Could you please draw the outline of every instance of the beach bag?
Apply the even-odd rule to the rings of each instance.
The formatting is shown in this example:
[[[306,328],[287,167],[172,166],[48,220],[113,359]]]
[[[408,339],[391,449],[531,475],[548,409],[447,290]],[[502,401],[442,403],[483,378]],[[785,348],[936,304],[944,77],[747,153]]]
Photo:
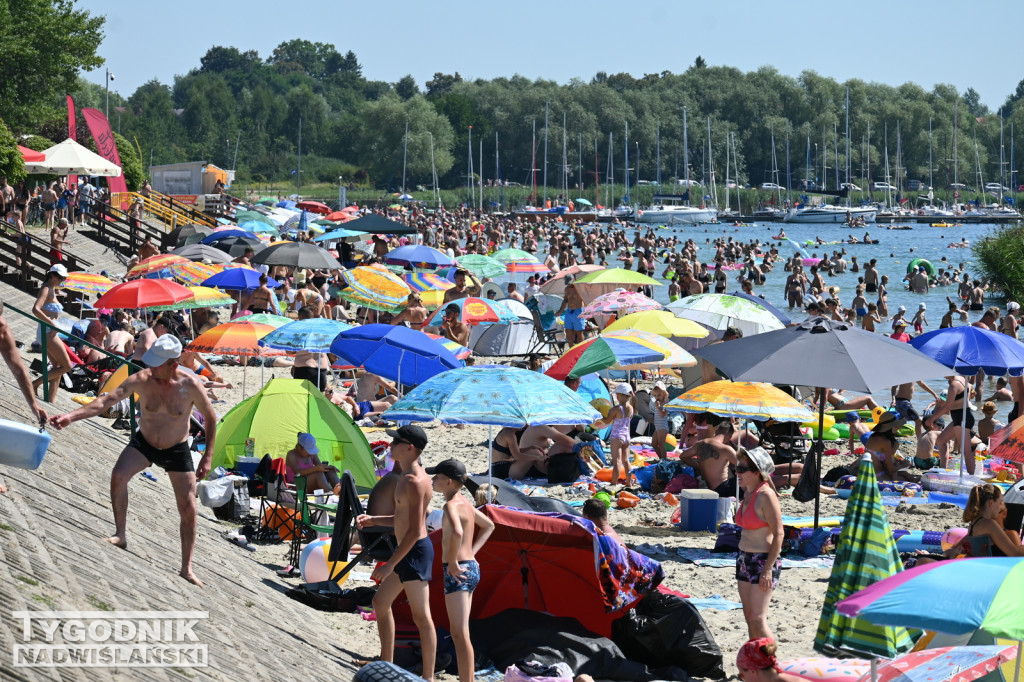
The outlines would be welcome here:
[[[792,497],[797,501],[806,503],[816,498],[818,494],[820,485],[817,450],[818,446],[817,443],[807,458],[805,458],[803,467],[799,481],[792,491]]]
[[[965,536],[961,542],[960,549],[960,556],[969,557],[988,557],[992,556],[992,540],[987,534],[983,536]]]
[[[581,466],[582,462],[578,456],[574,453],[559,453],[548,458],[548,482],[552,484],[569,483],[575,482],[581,474]]]
[[[670,480],[664,487],[663,492],[675,494],[680,492],[684,489],[696,489],[700,487],[699,482],[696,478],[685,473],[679,473]]]
[[[738,552],[742,529],[738,525],[729,523],[722,523],[718,529],[718,536],[714,547],[711,553],[733,553]]]

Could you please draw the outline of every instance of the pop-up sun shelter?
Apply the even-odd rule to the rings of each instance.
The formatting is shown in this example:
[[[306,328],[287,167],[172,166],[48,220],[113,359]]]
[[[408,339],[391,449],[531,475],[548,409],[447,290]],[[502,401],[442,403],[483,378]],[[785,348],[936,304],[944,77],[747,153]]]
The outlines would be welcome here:
[[[284,457],[295,445],[298,432],[309,432],[316,438],[320,461],[335,465],[340,471],[351,470],[357,486],[369,488],[377,482],[371,449],[364,435],[347,414],[329,400],[308,381],[281,378],[270,380],[260,392],[238,404],[218,424],[212,467],[222,466],[231,467],[239,457],[246,456],[247,440],[252,439],[251,456],[261,457],[269,453],[273,458]]]

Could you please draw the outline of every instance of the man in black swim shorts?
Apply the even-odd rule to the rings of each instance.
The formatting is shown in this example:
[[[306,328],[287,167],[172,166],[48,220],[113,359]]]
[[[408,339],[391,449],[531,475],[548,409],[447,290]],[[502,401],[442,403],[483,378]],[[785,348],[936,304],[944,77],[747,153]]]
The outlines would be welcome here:
[[[178,366],[182,345],[172,333],[158,336],[141,358],[148,368],[131,375],[116,389],[72,412],[52,417],[49,422],[59,430],[76,421],[101,414],[133,393],[137,395],[142,418],[139,430],[122,452],[111,474],[111,500],[115,523],[115,534],[106,541],[117,547],[125,548],[127,544],[126,526],[128,501],[128,483],[138,474],[154,463],[167,472],[174,491],[176,506],[181,518],[182,577],[199,587],[203,586],[193,573],[192,560],[196,534],[196,481],[205,478],[210,469],[215,442],[217,417],[203,384],[197,374]],[[206,451],[194,468],[193,459],[187,442],[193,406],[203,415],[206,432]]]
[[[393,516],[378,516],[360,515],[356,521],[360,528],[393,525],[399,544],[391,558],[373,571],[372,578],[381,582],[373,601],[381,644],[381,660],[392,661],[394,653],[395,626],[391,606],[404,590],[420,635],[423,669],[425,675],[432,680],[436,650],[436,635],[429,608],[429,583],[431,579],[434,554],[433,545],[427,537],[426,514],[432,494],[431,482],[420,461],[420,456],[427,443],[427,437],[423,429],[415,425],[408,425],[395,430],[389,429],[385,432],[392,438],[391,454],[402,474],[395,488],[395,508]]]

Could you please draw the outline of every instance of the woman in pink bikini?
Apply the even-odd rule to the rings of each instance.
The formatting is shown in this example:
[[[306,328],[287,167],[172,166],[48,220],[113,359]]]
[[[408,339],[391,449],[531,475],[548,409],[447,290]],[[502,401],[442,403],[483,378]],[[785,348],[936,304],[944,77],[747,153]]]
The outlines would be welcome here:
[[[767,615],[772,592],[779,580],[781,569],[780,555],[783,541],[783,526],[780,505],[770,477],[775,467],[771,458],[761,447],[746,450],[740,447],[737,452],[738,465],[736,471],[743,494],[735,519],[742,530],[736,564],[736,577],[749,639],[773,636],[768,624]]]

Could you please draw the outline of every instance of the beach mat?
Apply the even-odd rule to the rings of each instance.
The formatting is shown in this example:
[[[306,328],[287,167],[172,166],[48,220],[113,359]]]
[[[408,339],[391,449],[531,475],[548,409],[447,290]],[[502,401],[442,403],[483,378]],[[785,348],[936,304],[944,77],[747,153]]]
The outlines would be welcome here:
[[[684,560],[697,565],[719,568],[736,567],[736,553],[712,553],[710,549],[696,548],[678,548],[677,555]],[[780,566],[784,569],[796,568],[833,569],[833,556],[817,556],[813,557],[802,557],[798,558],[782,557]]]
[[[789,526],[797,528],[814,528],[814,516],[809,516],[801,517],[782,515],[783,524]],[[823,517],[819,518],[818,525],[822,527],[834,527],[841,526],[844,516],[831,516],[829,517]]]

